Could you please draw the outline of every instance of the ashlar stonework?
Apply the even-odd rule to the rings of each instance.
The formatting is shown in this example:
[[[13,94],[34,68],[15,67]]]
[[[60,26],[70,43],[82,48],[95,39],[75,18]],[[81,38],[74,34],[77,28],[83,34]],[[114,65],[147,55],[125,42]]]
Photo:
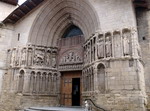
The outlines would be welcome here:
[[[10,15],[6,17],[6,14],[2,14],[2,22],[0,22],[0,102],[0,111],[20,111],[32,107],[71,106],[84,106],[84,102],[86,99],[90,99],[100,107],[108,111],[150,111],[150,91],[149,60],[150,56],[149,51],[149,25],[150,12],[148,9],[150,6],[149,0],[65,0],[28,0],[22,5],[17,7],[11,4],[0,1],[0,10],[2,5],[3,7],[4,13],[9,13]],[[93,105],[93,111],[96,110]],[[14,11],[10,12],[13,8]]]

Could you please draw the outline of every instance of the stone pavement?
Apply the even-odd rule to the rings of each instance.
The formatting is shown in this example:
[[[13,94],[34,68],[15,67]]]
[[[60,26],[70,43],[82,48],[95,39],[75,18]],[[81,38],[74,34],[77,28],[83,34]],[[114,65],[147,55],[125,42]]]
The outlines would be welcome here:
[[[39,107],[32,107],[23,111],[84,111],[84,109],[80,107],[47,107],[43,108]]]

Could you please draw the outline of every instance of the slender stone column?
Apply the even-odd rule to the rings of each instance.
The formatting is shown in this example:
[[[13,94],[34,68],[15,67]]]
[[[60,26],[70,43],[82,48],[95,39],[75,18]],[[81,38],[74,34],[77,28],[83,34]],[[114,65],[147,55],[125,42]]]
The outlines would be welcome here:
[[[58,72],[58,89],[57,93],[60,94],[61,84],[61,74],[62,73]]]
[[[114,36],[112,32],[112,39],[111,37],[112,45],[112,57],[114,58],[115,57],[114,46]]]
[[[43,83],[43,74],[40,73],[39,84],[38,83],[39,87],[39,93],[42,94],[43,93],[42,89]]]
[[[30,81],[30,75],[31,77],[30,72],[27,71],[24,76],[24,82],[23,93],[29,93],[30,91],[29,92],[30,83],[29,85]]]
[[[91,40],[89,41],[90,45],[89,43],[90,47],[90,64],[92,61],[92,41]]]
[[[98,35],[97,33],[95,40],[96,38],[95,45],[95,60],[98,60],[98,55],[97,57],[98,53],[97,50],[98,50],[97,46],[98,48],[97,43],[98,39]]]
[[[45,87],[45,94],[48,94],[48,80],[49,82],[48,78],[49,80],[48,74],[46,74]]]
[[[94,91],[98,91],[98,84],[97,71],[97,66],[95,64],[94,68],[93,73],[94,71]]]
[[[33,79],[33,88],[32,93],[36,93],[36,88],[37,80],[37,76],[38,75],[34,74]]]
[[[82,72],[82,92],[86,91],[85,90],[85,85],[84,78],[85,80],[84,75],[84,69]]]
[[[52,76],[50,72],[48,76],[49,76],[48,79],[49,79],[48,82],[49,80],[48,85],[48,93],[51,94],[51,84],[52,86],[51,77]]]
[[[120,31],[121,41],[120,40],[121,44],[121,56],[124,57],[123,44],[123,36],[122,31]]]
[[[53,95],[54,91],[54,75],[52,73],[51,80],[51,92]]]

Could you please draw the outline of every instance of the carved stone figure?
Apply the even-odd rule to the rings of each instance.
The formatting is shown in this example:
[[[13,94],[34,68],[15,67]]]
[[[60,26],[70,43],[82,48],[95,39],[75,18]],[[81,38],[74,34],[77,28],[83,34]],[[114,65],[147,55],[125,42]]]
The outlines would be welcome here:
[[[74,58],[74,62],[81,62],[82,60],[80,56],[76,53]]]
[[[25,65],[26,61],[26,49],[22,49],[22,51],[21,55],[22,53],[21,58],[21,65]]]
[[[47,51],[46,56],[46,66],[50,66],[51,64],[51,52],[49,51]]]
[[[15,50],[12,50],[11,62],[11,66],[13,66],[15,62]]]
[[[112,53],[112,49],[111,36],[109,35],[110,36],[106,36],[106,41],[105,45],[106,51],[106,57],[111,57]]]
[[[52,67],[55,68],[56,68],[56,57],[57,56],[53,55],[52,60]]]
[[[84,63],[86,63],[87,58],[86,51],[86,47],[84,50]]]
[[[20,53],[19,49],[17,50],[16,51],[16,58],[17,58],[15,62],[15,65],[18,66],[20,61]]]
[[[129,50],[130,41],[129,41],[131,34],[130,36],[130,32],[125,32],[123,35],[123,48],[124,54],[125,56],[130,54],[130,48]]]
[[[32,56],[33,50],[34,49],[30,48],[28,50],[28,66],[32,66],[32,62],[33,58]]]
[[[103,36],[99,36],[99,39],[97,45],[97,54],[99,59],[102,58],[104,58],[104,41]]]
[[[36,53],[34,57],[34,64],[40,66],[44,65],[44,61],[45,55],[44,57],[45,54],[43,50],[36,50]]]
[[[88,43],[87,52],[87,63],[90,63],[90,47]]]
[[[114,56],[117,57],[121,57],[122,56],[122,52],[121,41],[121,36],[119,32],[115,32],[114,35]]]

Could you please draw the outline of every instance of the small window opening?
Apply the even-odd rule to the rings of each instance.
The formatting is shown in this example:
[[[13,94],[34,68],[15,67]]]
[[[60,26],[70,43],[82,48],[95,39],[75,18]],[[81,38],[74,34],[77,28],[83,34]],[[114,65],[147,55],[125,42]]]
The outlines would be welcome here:
[[[83,31],[82,33],[81,29],[74,25],[71,25],[65,32],[63,36],[63,38],[72,37],[76,36],[83,35]]]
[[[20,33],[18,33],[18,41],[20,41]]]
[[[146,38],[144,37],[141,38],[144,40],[146,40]]]

